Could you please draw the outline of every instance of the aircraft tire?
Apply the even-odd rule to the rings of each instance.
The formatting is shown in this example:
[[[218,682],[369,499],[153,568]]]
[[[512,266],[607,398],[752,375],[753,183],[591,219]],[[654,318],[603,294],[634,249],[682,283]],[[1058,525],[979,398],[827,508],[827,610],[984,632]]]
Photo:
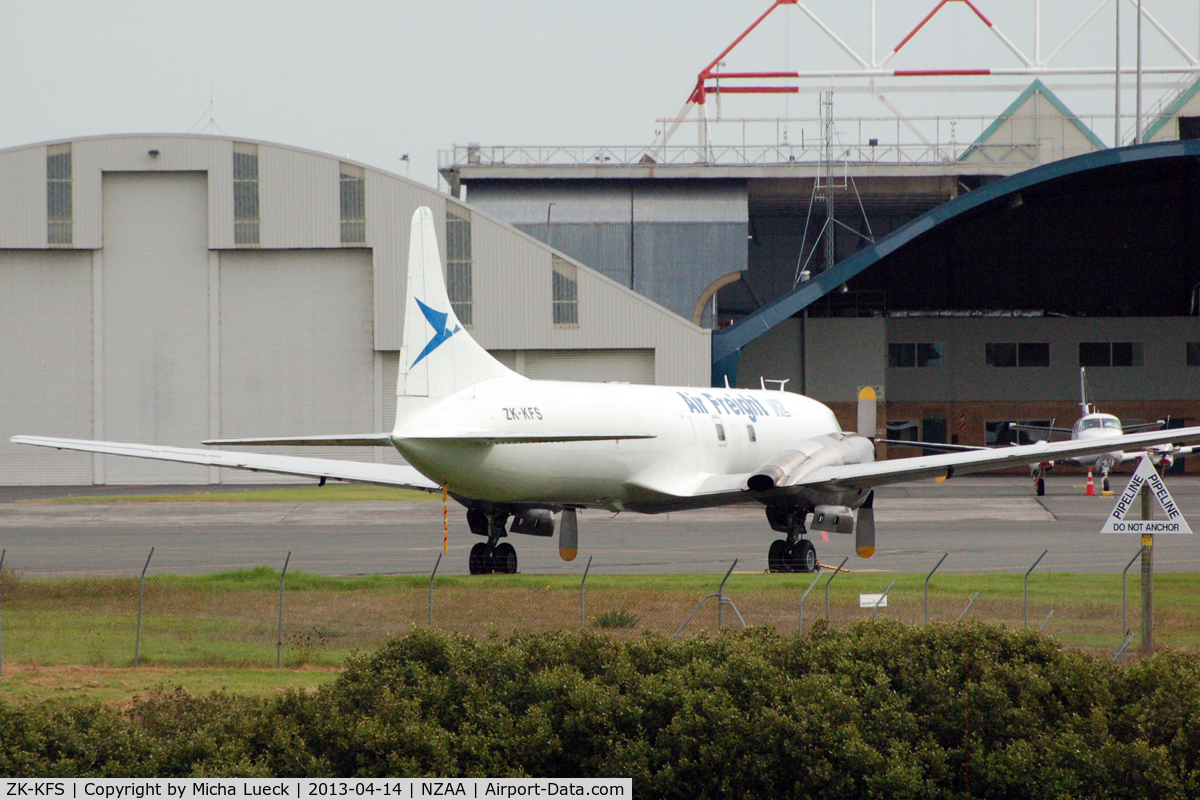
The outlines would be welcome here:
[[[817,559],[814,545],[809,540],[800,540],[793,545],[789,553],[793,571],[807,573],[815,572],[817,568]]]
[[[492,555],[491,562],[492,571],[497,573],[508,574],[516,574],[518,563],[517,554],[513,545],[505,542],[496,545]]]
[[[1105,493],[1111,492],[1109,476],[1105,475],[1102,481],[1102,491]]]
[[[486,543],[480,542],[472,546],[469,556],[469,570],[470,574],[488,574],[492,571],[490,554],[488,552],[488,547]]]
[[[1044,478],[1038,478],[1036,484],[1036,492],[1037,496],[1045,496],[1045,483]]]
[[[788,548],[787,543],[781,539],[777,539],[771,543],[768,553],[768,568],[770,572],[790,572],[787,556]]]

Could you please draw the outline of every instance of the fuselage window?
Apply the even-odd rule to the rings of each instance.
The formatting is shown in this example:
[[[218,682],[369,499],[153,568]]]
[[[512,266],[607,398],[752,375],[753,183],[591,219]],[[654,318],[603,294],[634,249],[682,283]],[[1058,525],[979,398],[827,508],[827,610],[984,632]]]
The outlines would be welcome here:
[[[757,442],[756,433],[753,425],[747,425],[747,429],[748,437],[750,442]]]
[[[724,426],[717,417],[713,417],[713,420],[718,441],[723,445],[726,441],[726,436]]]

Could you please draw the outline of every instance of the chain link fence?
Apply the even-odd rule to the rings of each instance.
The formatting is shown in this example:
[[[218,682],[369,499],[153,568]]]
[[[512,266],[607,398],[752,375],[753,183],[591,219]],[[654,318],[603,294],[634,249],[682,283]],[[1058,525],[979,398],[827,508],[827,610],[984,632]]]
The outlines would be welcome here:
[[[424,625],[477,637],[586,628],[624,637],[652,632],[669,636],[715,635],[720,627],[769,626],[786,635],[822,624],[845,626],[873,616],[911,624],[948,623],[967,618],[1045,630],[1068,646],[1112,655],[1140,625],[1139,580],[1131,575],[1123,607],[1123,578],[1112,574],[965,574],[933,571],[927,575],[837,571],[834,564],[815,575],[738,572],[734,563],[723,575],[611,574],[599,563],[581,564],[577,575],[434,575],[416,576],[329,577],[283,570],[286,556],[281,553],[278,566],[205,575],[170,574],[170,563],[152,563],[142,579],[143,563],[130,564],[130,577],[35,578],[21,575],[20,554],[9,551],[0,573],[0,664],[277,666],[336,665],[352,652],[374,649],[390,638]],[[1200,647],[1200,573],[1156,575],[1156,643],[1188,649]]]

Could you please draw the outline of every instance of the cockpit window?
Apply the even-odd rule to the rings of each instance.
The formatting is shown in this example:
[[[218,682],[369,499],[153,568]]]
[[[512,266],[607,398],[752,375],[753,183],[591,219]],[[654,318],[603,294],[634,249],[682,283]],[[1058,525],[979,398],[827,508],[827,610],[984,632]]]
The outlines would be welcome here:
[[[1119,420],[1109,418],[1111,419],[1104,419],[1103,422],[1104,428],[1111,429],[1121,429],[1121,426]]]
[[[1100,419],[1086,419],[1082,421],[1081,428],[1082,430],[1093,429],[1098,429],[1102,427],[1102,423]]]

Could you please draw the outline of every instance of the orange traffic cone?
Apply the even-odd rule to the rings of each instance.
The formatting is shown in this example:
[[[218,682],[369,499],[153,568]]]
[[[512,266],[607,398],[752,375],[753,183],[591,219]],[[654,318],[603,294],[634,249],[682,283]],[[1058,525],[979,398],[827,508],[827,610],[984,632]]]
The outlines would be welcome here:
[[[1096,496],[1093,480],[1092,470],[1088,469],[1087,482],[1085,496]]]

